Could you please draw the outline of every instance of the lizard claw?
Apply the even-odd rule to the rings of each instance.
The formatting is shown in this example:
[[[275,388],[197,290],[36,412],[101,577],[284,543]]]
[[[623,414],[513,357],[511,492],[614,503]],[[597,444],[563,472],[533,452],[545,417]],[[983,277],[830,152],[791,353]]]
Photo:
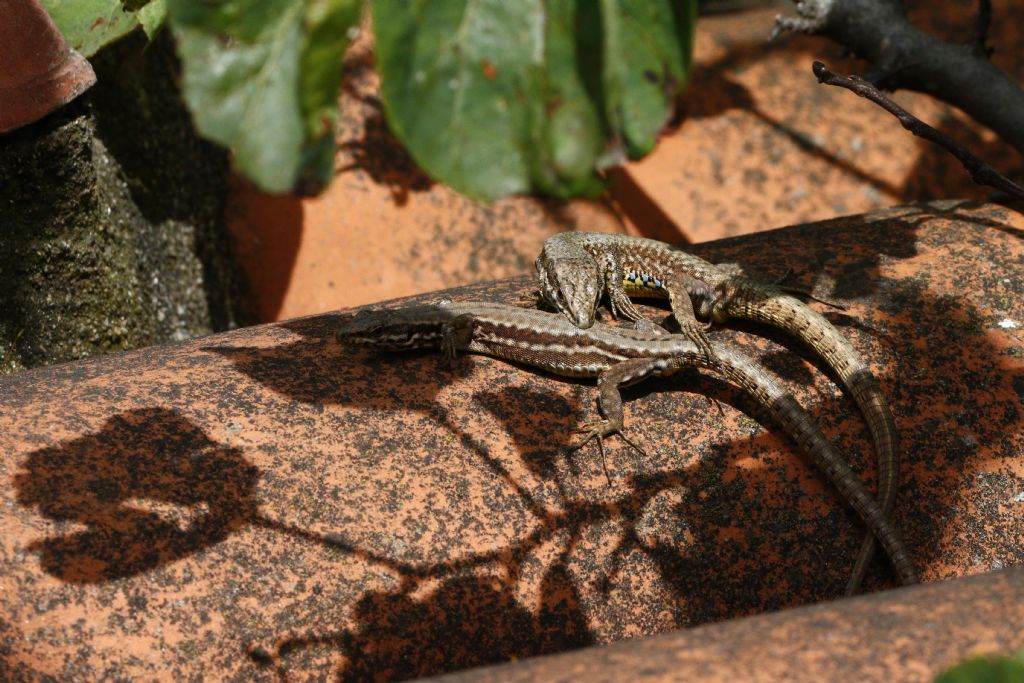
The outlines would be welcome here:
[[[585,435],[580,442],[570,446],[570,450],[578,450],[585,446],[592,440],[596,439],[599,447],[603,453],[603,437],[614,432],[609,431],[609,421],[605,420],[585,423],[575,432]]]
[[[441,351],[447,366],[450,369],[454,367],[457,354],[456,349],[455,333],[450,327],[446,326],[442,334]]]
[[[682,331],[689,339],[695,343],[699,350],[705,357],[710,365],[714,366],[716,363],[716,358],[712,348],[710,340],[706,333],[706,327],[700,323],[694,320],[682,326]]]
[[[641,455],[647,457],[646,451],[628,437],[622,430],[613,426],[609,420],[600,420],[583,424],[576,432],[584,434],[584,438],[578,443],[570,447],[573,450],[578,450],[584,446],[592,440],[596,439],[599,447],[603,454],[603,439],[614,434],[618,434],[624,441]]]
[[[783,274],[770,283],[771,284],[777,286],[781,286],[785,281],[789,279],[793,273],[792,267],[787,266]]]
[[[596,438],[601,458],[602,466],[609,488],[612,484],[607,465],[607,460],[604,447],[603,438],[605,431],[604,427],[607,421],[600,421],[602,422],[588,423],[584,424],[577,432],[581,432],[586,434],[583,440],[577,444],[569,447],[571,451],[579,450],[591,440]]]
[[[585,434],[583,439],[577,444],[570,446],[570,450],[574,451],[581,448],[592,440],[596,439],[601,457],[603,469],[609,486],[613,485],[607,466],[607,460],[604,447],[604,437],[617,434],[641,455],[646,457],[646,452],[638,445],[624,434],[622,430],[613,426],[610,420],[601,420],[583,424],[576,432]]]

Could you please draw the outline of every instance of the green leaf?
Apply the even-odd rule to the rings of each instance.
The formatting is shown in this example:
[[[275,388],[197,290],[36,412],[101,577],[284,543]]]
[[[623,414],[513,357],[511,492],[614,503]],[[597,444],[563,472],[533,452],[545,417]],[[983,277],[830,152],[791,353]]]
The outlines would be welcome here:
[[[200,133],[233,149],[238,168],[264,190],[279,193],[291,191],[300,183],[305,190],[319,189],[329,181],[332,172],[333,142],[341,61],[349,30],[358,20],[359,0],[313,0],[286,2],[279,0],[169,0],[170,24],[177,38],[184,71],[183,93]]]
[[[546,3],[544,59],[540,72],[539,98],[534,104],[531,124],[533,128],[532,143],[526,150],[533,162],[531,177],[533,185],[543,193],[561,197],[596,194],[604,188],[596,172],[603,152],[606,125],[599,104],[599,98],[591,98],[588,91],[600,89],[600,60],[576,60],[576,55],[585,53],[576,40],[600,35],[600,15],[594,3],[571,0],[550,0]]]
[[[152,39],[163,23],[166,13],[166,0],[42,0],[44,6],[71,46],[87,57],[92,56],[105,45],[122,37],[141,25],[148,38]]]
[[[300,63],[300,103],[308,139],[303,155],[301,176],[298,182],[309,191],[326,183],[333,174],[335,151],[334,142],[338,119],[338,88],[341,80],[342,54],[350,34],[359,24],[362,3],[358,0],[311,0],[306,15],[305,25],[306,33]]]
[[[425,171],[469,195],[488,199],[533,189],[558,196],[594,193],[600,189],[599,171],[615,162],[650,151],[688,74],[697,0],[653,0],[633,3],[626,0],[521,0],[509,3],[503,0],[376,0],[373,4],[376,52],[386,110],[392,129]]]
[[[630,158],[637,158],[650,152],[655,145],[657,136],[671,114],[672,103],[688,79],[696,14],[696,2],[674,2],[670,0],[647,0],[643,3],[626,0],[600,0],[604,22],[604,79],[606,91],[606,110],[614,128],[621,136]]]
[[[167,10],[166,0],[151,0],[137,12],[138,18],[148,38],[152,40],[166,20]]]
[[[1019,658],[993,656],[969,659],[958,664],[935,678],[935,683],[1024,683],[1024,665]]]
[[[43,5],[70,45],[86,57],[92,56],[103,46],[120,38],[140,25],[135,13],[125,11],[120,0],[42,0]]]
[[[424,169],[466,194],[491,198],[529,189],[530,165],[527,153],[531,108],[539,96],[539,71],[543,54],[544,14],[541,0],[448,0],[440,3],[429,0],[374,0],[373,13],[377,62],[382,78],[382,92],[392,128]]]

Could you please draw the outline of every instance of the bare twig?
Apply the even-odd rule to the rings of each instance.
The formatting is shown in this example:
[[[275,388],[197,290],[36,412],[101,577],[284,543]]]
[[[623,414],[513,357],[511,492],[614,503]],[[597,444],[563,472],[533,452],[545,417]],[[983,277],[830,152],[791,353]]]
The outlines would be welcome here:
[[[988,58],[991,54],[992,50],[987,45],[988,37],[988,33],[991,23],[992,9],[990,0],[979,0],[978,7],[971,33],[971,41],[981,54]]]
[[[779,19],[775,32],[797,30],[832,39],[869,63],[865,76],[876,85],[887,90],[908,89],[926,93],[960,109],[990,129],[1024,156],[1024,91],[1019,84],[991,62],[987,45],[992,17],[991,0],[978,0],[977,15],[965,38],[956,42],[944,42],[908,22],[903,0],[799,0],[796,6],[798,17]]]
[[[946,135],[915,117],[882,93],[871,83],[856,75],[842,76],[833,73],[822,62],[814,61],[812,68],[814,73],[820,83],[845,88],[877,104],[896,117],[904,128],[916,136],[921,137],[943,147],[958,159],[977,184],[992,187],[1024,201],[1024,188],[1011,181]]]

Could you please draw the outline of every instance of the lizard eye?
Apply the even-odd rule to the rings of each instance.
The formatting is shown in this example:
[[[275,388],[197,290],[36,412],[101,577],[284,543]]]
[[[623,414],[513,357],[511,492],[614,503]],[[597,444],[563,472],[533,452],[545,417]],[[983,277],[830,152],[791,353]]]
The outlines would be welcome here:
[[[542,286],[539,289],[540,298],[544,304],[551,307],[556,310],[564,310],[565,304],[563,292],[560,288],[551,286],[547,278],[543,278]]]

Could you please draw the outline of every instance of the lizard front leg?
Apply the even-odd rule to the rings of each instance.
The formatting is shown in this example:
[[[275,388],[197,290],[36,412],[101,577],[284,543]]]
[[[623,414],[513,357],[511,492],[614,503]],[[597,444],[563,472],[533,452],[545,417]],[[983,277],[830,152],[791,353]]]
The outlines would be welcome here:
[[[676,279],[664,281],[653,279],[655,287],[663,289],[667,294],[674,317],[682,333],[695,343],[710,362],[714,360],[711,344],[703,325],[697,321],[691,297],[696,295],[702,302],[712,299],[712,292],[705,283],[690,276],[681,274]],[[651,322],[639,312],[626,292],[625,281],[625,272],[618,258],[608,253],[604,258],[604,267],[605,289],[611,303],[613,314],[633,321],[635,329],[647,332],[664,332],[663,328]]]
[[[617,318],[624,318],[634,323],[634,328],[645,332],[664,333],[664,329],[649,320],[640,313],[626,293],[624,284],[625,272],[618,258],[611,254],[606,254],[603,258],[604,289],[609,299],[613,315]]]
[[[706,331],[710,325],[706,326],[697,321],[691,296],[696,294],[701,297],[702,302],[711,298],[711,292],[704,282],[685,276],[681,283],[669,282],[664,285],[668,294],[673,316],[684,335],[694,342],[711,364],[714,360],[714,355]]]
[[[444,324],[442,328],[441,351],[450,368],[454,363],[457,351],[467,348],[472,336],[474,321],[473,315],[464,314],[456,317]]]

